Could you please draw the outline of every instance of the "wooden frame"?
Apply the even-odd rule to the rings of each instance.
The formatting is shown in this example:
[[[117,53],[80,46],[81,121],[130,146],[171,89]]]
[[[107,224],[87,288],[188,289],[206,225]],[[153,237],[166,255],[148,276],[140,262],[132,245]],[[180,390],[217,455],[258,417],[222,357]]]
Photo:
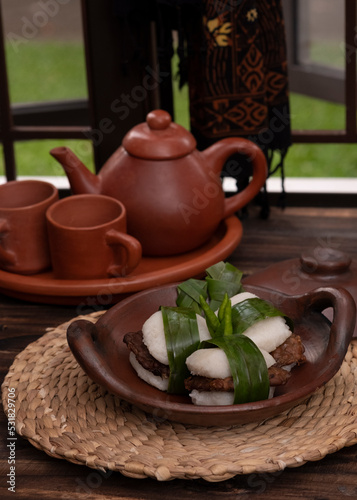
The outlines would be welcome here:
[[[134,125],[144,120],[147,112],[151,109],[161,106],[172,108],[172,96],[171,75],[160,85],[151,89],[135,108],[131,109],[125,120],[117,113],[113,111],[113,103],[142,84],[148,67],[153,71],[158,67],[158,55],[156,51],[155,26],[153,22],[144,22],[140,25],[131,27],[140,44],[142,51],[140,59],[132,59],[128,73],[120,70],[117,53],[112,47],[122,48],[123,44],[119,23],[110,9],[111,0],[96,2],[81,0],[87,77],[89,96],[88,100],[50,103],[37,103],[26,106],[11,106],[8,86],[1,5],[0,1],[0,140],[3,145],[5,164],[5,173],[7,180],[16,179],[16,165],[14,151],[14,142],[22,140],[59,138],[64,139],[85,139],[92,136],[103,124],[104,119],[116,133],[102,134],[102,141],[92,141],[97,172],[104,162],[117,147],[125,133]],[[345,81],[329,79],[329,92],[338,86],[344,90],[346,107],[345,130],[294,130],[292,136],[293,143],[357,143],[356,111],[357,107],[356,86],[356,37],[355,30],[357,14],[357,4],[355,0],[345,0],[345,43],[346,47],[345,60]],[[288,11],[286,22],[289,30],[294,29],[294,13],[296,14],[296,0],[287,0],[293,6]],[[308,78],[309,71],[302,72],[293,61],[289,62],[293,78]],[[161,66],[165,64],[168,70],[167,60],[159,59]],[[352,198],[345,197],[346,203],[350,204]]]
[[[311,94],[311,89],[317,89],[314,96],[331,100],[332,95],[344,96],[343,102],[346,110],[344,130],[314,130],[304,131],[293,130],[293,143],[357,143],[356,111],[357,107],[356,76],[356,51],[357,39],[355,30],[357,18],[357,5],[355,0],[345,0],[345,79],[338,70],[306,66],[297,63],[295,42],[297,34],[297,0],[285,0],[284,4],[288,37],[290,90]],[[319,84],[324,77],[324,89]]]

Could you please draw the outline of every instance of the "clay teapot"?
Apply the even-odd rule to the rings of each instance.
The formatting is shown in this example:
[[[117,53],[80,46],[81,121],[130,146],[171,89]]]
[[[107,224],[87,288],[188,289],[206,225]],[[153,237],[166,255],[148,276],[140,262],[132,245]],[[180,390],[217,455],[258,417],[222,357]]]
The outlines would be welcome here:
[[[68,177],[73,194],[96,193],[108,195],[120,200],[126,206],[127,212],[128,232],[140,241],[145,255],[162,256],[188,252],[207,242],[212,236],[222,220],[230,216],[251,201],[265,183],[267,172],[266,158],[260,148],[251,141],[241,138],[227,138],[219,141],[201,152],[196,149],[196,142],[192,134],[183,127],[173,122],[169,113],[163,110],[154,110],[147,115],[146,121],[132,128],[125,136],[121,145],[106,162],[97,175],[90,172],[69,148],[59,146],[49,152],[62,165]],[[222,189],[220,173],[226,160],[235,153],[241,153],[250,158],[253,169],[252,181],[244,189],[233,196],[226,198]]]

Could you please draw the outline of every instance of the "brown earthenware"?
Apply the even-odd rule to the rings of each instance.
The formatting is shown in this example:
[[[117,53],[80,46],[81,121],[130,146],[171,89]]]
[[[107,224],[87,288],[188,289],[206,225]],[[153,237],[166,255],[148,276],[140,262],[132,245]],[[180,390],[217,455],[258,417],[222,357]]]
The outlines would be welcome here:
[[[254,285],[263,286],[290,295],[304,293],[318,287],[325,286],[342,287],[349,291],[357,305],[357,261],[342,251],[334,248],[316,246],[313,248],[308,248],[298,257],[294,259],[290,259],[277,263],[257,272],[243,280],[244,285]],[[323,313],[331,320],[333,312],[330,307]],[[357,323],[354,330],[354,337],[357,337]]]
[[[225,138],[201,152],[196,149],[196,142],[193,136],[181,126],[172,122],[169,114],[161,109],[148,113],[146,122],[138,125],[127,133],[122,144],[103,166],[97,176],[89,171],[70,149],[62,146],[51,150],[51,155],[57,159],[65,169],[73,194],[99,193],[111,196],[123,202],[127,210],[128,222],[128,232],[141,242],[144,256],[161,256],[174,255],[190,251],[209,241],[221,222],[251,201],[265,183],[267,174],[266,159],[261,149],[253,142],[243,138]],[[220,173],[226,160],[235,153],[246,155],[251,162],[253,172],[251,181],[247,187],[232,197],[226,198],[221,185]]]
[[[0,270],[23,275],[31,275],[47,270],[51,265],[45,216],[47,208],[58,200],[58,192],[54,185],[40,180],[29,179],[10,181],[0,186]]]
[[[300,335],[305,346],[307,362],[293,370],[292,375],[287,384],[278,388],[273,399],[244,404],[228,406],[196,406],[191,403],[189,397],[169,395],[149,385],[139,378],[131,366],[129,360],[129,352],[123,341],[124,335],[129,332],[140,330],[145,320],[162,305],[174,306],[177,295],[176,285],[169,285],[138,293],[114,306],[100,318],[95,325],[87,320],[76,320],[69,325],[67,336],[69,345],[75,357],[86,373],[97,383],[123,399],[160,418],[165,418],[183,423],[208,426],[238,424],[262,420],[273,416],[301,402],[335,375],[341,364],[348,347],[353,332],[356,310],[355,304],[350,294],[343,289],[321,288],[303,295],[291,297],[259,287],[247,286],[246,289],[267,300],[271,300],[294,321],[296,333]],[[334,309],[334,320],[332,325],[320,311],[330,306]]]
[[[69,196],[56,202],[47,210],[46,217],[52,265],[54,276],[59,279],[76,280],[81,280],[122,276],[129,275],[138,265],[142,256],[142,250],[140,242],[126,232],[126,210],[122,203],[114,198],[102,195],[86,194]]]
[[[127,277],[118,277],[94,279],[68,280],[55,278],[53,270],[29,276],[20,275],[0,270],[0,292],[4,294],[18,299],[49,304],[67,304],[78,305],[80,313],[84,314],[95,305],[106,306],[117,302],[127,296],[142,290],[165,284],[187,279],[193,276],[201,277],[204,273],[205,269],[219,261],[227,258],[240,243],[243,231],[241,223],[237,217],[232,216],[222,221],[211,239],[204,245],[190,252],[174,256],[160,257],[143,257],[137,267]]]

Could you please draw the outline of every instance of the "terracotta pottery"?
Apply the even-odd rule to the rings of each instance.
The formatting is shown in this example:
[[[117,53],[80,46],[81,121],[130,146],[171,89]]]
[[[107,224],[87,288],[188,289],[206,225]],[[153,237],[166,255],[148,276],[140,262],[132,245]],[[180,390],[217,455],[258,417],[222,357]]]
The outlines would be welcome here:
[[[280,262],[271,266],[248,277],[243,280],[244,285],[257,285],[266,287],[290,295],[304,293],[321,286],[327,286],[342,287],[349,291],[357,304],[357,262],[348,255],[340,250],[326,247],[316,247],[307,249],[297,258]],[[323,312],[330,319],[332,318],[333,310],[330,308]],[[354,337],[357,337],[357,324],[354,330]]]
[[[74,195],[58,201],[49,208],[46,214],[53,272],[56,278],[81,280],[118,276],[125,276],[135,269],[141,260],[142,252],[140,242],[126,233],[126,213],[124,205],[116,199],[102,195]]]
[[[240,243],[243,231],[241,223],[237,217],[231,216],[222,222],[213,236],[207,243],[192,251],[184,254],[164,257],[143,257],[138,265],[128,276],[96,279],[70,280],[55,278],[52,269],[46,272],[29,276],[19,275],[0,270],[0,293],[23,300],[51,304],[67,304],[76,305],[81,314],[86,314],[91,311],[94,305],[106,306],[115,303],[132,294],[153,287],[187,279],[193,276],[202,277],[206,269],[220,260],[225,260],[236,248]]]
[[[171,116],[164,110],[156,110],[149,113],[145,122],[138,125],[127,133],[122,144],[103,166],[97,176],[89,171],[70,149],[63,147],[52,149],[51,153],[65,169],[73,193],[101,193],[116,198],[123,202],[127,210],[128,220],[128,232],[134,236],[141,242],[144,255],[162,256],[184,253],[198,247],[208,241],[216,230],[220,222],[251,201],[265,183],[267,172],[266,158],[260,148],[251,141],[241,138],[229,138],[219,141],[200,153],[196,148],[196,140],[187,130],[171,121]],[[251,160],[253,171],[252,180],[244,190],[226,199],[221,185],[220,174],[226,159],[236,153],[242,153]]]
[[[52,184],[37,180],[8,181],[0,186],[0,269],[12,273],[27,275],[35,274],[47,269],[51,266],[47,234],[45,214],[48,207],[58,200],[58,191]]]
[[[129,352],[123,341],[124,336],[127,332],[140,330],[145,320],[163,305],[174,307],[177,295],[177,285],[173,284],[141,292],[124,300],[107,311],[95,324],[83,319],[73,321],[68,328],[67,337],[69,345],[75,357],[89,377],[112,393],[159,418],[165,418],[183,423],[207,426],[221,426],[238,424],[262,420],[276,415],[301,402],[335,375],[343,360],[353,333],[356,310],[355,304],[350,294],[343,289],[320,288],[303,295],[291,297],[261,287],[247,286],[246,289],[267,300],[272,301],[293,320],[295,327],[294,331],[301,336],[304,345],[307,362],[294,370],[287,384],[276,389],[275,396],[271,399],[251,403],[227,406],[194,406],[188,397],[169,395],[149,385],[139,378],[129,362]],[[325,307],[332,307],[334,311],[334,319],[332,325],[321,312]]]

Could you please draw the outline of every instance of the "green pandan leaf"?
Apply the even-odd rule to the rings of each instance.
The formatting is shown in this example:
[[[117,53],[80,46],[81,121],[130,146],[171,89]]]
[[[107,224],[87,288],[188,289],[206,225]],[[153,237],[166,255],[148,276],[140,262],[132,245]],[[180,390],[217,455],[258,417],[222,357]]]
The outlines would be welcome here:
[[[207,276],[213,279],[222,281],[235,283],[240,285],[243,273],[236,268],[236,267],[231,264],[221,261],[206,269]]]
[[[202,296],[206,301],[207,297],[207,284],[205,281],[196,279],[189,279],[177,286],[178,296],[176,302],[177,307],[193,308],[197,314],[202,314],[200,303],[200,296]]]
[[[234,334],[241,334],[256,322],[261,321],[267,318],[280,316],[285,319],[292,332],[293,330],[293,322],[282,312],[270,303],[260,298],[249,298],[232,306],[232,322]]]
[[[225,282],[214,280],[210,278],[206,278],[208,292],[210,299],[209,303],[210,307],[213,311],[217,311],[223,301],[225,294],[228,294],[229,298],[241,292],[241,286],[235,283]]]
[[[206,269],[207,276],[206,278],[208,294],[210,299],[210,308],[214,311],[218,310],[224,298],[224,296],[227,292],[229,298],[244,291],[241,282],[242,272],[230,264],[222,261]]]
[[[170,372],[168,393],[175,394],[185,394],[187,392],[184,386],[184,380],[190,375],[186,363],[187,357],[199,347],[200,340],[195,310],[178,307],[161,307],[163,320],[166,344],[169,362]]]
[[[234,404],[240,404],[267,399],[269,395],[269,378],[267,366],[263,356],[256,344],[247,337],[243,335],[230,335],[219,337],[205,341],[200,344],[200,348],[204,348],[213,345],[222,349],[227,356],[234,384]]]

